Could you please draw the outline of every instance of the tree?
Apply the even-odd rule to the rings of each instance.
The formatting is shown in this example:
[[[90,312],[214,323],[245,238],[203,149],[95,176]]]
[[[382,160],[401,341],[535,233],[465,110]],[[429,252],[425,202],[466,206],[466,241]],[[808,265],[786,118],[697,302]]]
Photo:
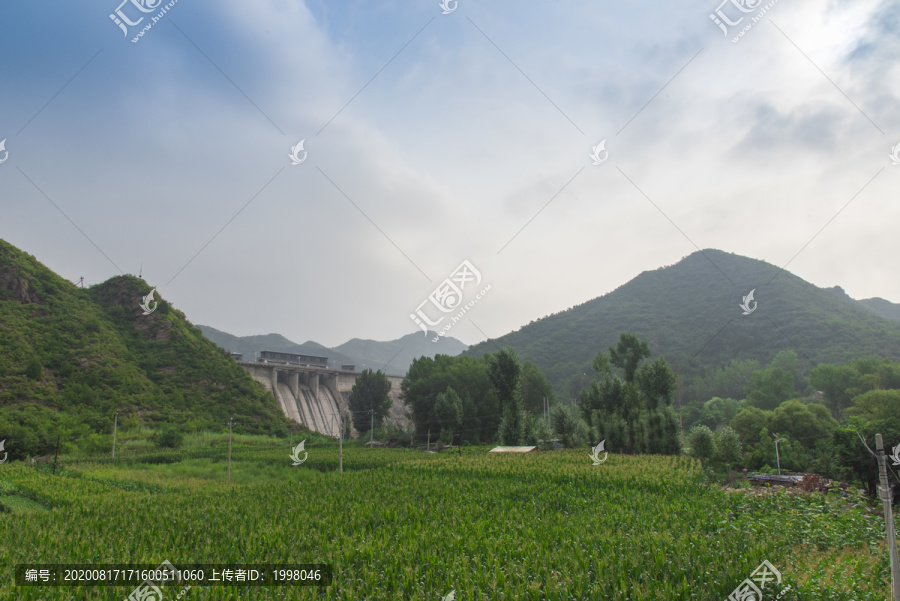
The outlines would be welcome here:
[[[696,425],[691,430],[688,437],[688,442],[691,456],[698,458],[705,467],[707,461],[712,458],[715,450],[714,440],[712,431],[707,427],[703,425]]]
[[[504,407],[513,402],[516,390],[519,385],[520,366],[518,356],[515,350],[507,347],[494,354],[488,356],[488,370],[491,383],[496,391],[502,406]]]
[[[714,440],[714,460],[729,469],[739,462],[742,456],[742,447],[740,439],[735,430],[730,427],[726,427],[715,435]]]
[[[702,423],[715,430],[719,427],[730,423],[742,409],[741,402],[733,399],[723,399],[718,397],[714,397],[704,403],[700,412],[700,419]]]
[[[525,419],[525,428],[524,443],[528,445],[537,445],[539,440],[545,441],[552,438],[549,421],[543,417],[536,417],[531,414],[526,414]]]
[[[823,392],[824,397],[835,416],[850,406],[853,395],[848,391],[858,387],[862,381],[856,369],[850,365],[839,366],[830,364],[821,364],[810,370],[810,382],[814,388]]]
[[[435,415],[440,427],[441,435],[443,439],[452,441],[452,434],[460,426],[462,419],[462,401],[452,387],[448,387],[445,392],[438,394],[435,409]]]
[[[755,360],[732,359],[731,363],[725,367],[710,371],[701,378],[694,378],[685,390],[684,395],[686,400],[705,400],[715,397],[741,399],[746,398],[746,391],[754,372],[759,371],[761,367],[760,363]]]
[[[555,406],[551,411],[551,424],[553,429],[557,434],[566,448],[573,448],[582,447],[588,443],[589,430],[587,426],[570,405],[560,405]]]
[[[25,375],[29,378],[36,381],[40,380],[42,377],[42,365],[37,357],[33,357],[29,359],[26,365],[25,371]]]
[[[648,342],[638,339],[634,334],[624,333],[620,335],[619,342],[615,348],[610,347],[610,363],[624,371],[624,378],[626,382],[633,382],[637,368],[641,361],[651,355]]]
[[[675,375],[663,357],[657,357],[652,363],[643,365],[636,373],[636,380],[643,395],[644,405],[648,410],[655,410],[659,406],[671,406],[675,385]]]
[[[539,415],[543,413],[545,397],[552,404],[554,401],[554,394],[553,389],[549,382],[541,370],[533,363],[526,361],[522,364],[521,375],[521,387],[524,411]]]
[[[779,367],[770,367],[764,370],[754,373],[748,388],[747,399],[748,405],[771,411],[794,394],[794,378],[793,374]]]
[[[437,355],[433,358],[421,357],[414,360],[401,384],[401,400],[409,408],[418,437],[423,440],[427,437],[427,432],[440,432],[441,426],[435,412],[438,396],[451,387],[460,399],[462,408],[462,420],[459,428],[464,440],[474,442],[490,442],[496,435],[500,422],[500,402],[488,376],[488,357],[479,357]]]
[[[391,401],[388,395],[391,389],[391,383],[380,370],[374,372],[370,369],[366,369],[358,376],[350,394],[348,402],[354,427],[359,433],[368,432],[373,422],[375,427],[381,427],[385,416],[389,413],[391,406]]]
[[[756,407],[747,407],[739,412],[731,422],[730,425],[737,433],[742,441],[746,444],[752,444],[761,441],[760,432],[769,425],[773,413],[769,411],[764,411]]]
[[[598,381],[594,381],[578,395],[582,414],[591,432],[595,432],[601,440],[608,436],[616,441],[618,451],[628,453],[678,453],[680,446],[678,435],[678,421],[671,407],[675,384],[675,375],[664,359],[658,356],[652,363],[640,364],[649,354],[649,345],[632,334],[622,333],[616,348],[610,347],[611,360],[599,351],[592,363]],[[611,366],[620,368],[623,377],[614,374]]]
[[[519,381],[521,369],[517,353],[512,348],[505,348],[488,357],[488,371],[490,380],[503,408],[503,417],[500,427],[501,442],[507,445],[519,445],[525,433],[525,418]]]
[[[830,438],[833,432],[838,426],[837,421],[832,418],[829,409],[823,405],[815,403],[806,404],[799,400],[795,399],[783,403],[773,411],[769,422],[771,431],[777,432],[792,439],[800,442],[805,449],[809,450],[813,449],[817,441]]]
[[[777,367],[792,375],[793,379],[793,389],[797,392],[802,392],[807,388],[808,382],[801,372],[797,355],[794,350],[788,349],[777,353],[770,364],[770,367]]]
[[[886,420],[868,421],[855,417],[850,419],[847,425],[836,429],[833,435],[834,446],[838,451],[840,465],[851,475],[863,484],[871,496],[875,497],[879,478],[877,462],[869,452],[875,448],[874,438],[876,433],[882,433],[886,446],[893,440],[900,441],[900,417],[894,417]],[[860,439],[860,435],[865,440],[869,450]]]
[[[852,398],[853,405],[847,409],[847,414],[861,417],[868,421],[877,420],[885,420],[900,416],[900,390],[872,390]]]

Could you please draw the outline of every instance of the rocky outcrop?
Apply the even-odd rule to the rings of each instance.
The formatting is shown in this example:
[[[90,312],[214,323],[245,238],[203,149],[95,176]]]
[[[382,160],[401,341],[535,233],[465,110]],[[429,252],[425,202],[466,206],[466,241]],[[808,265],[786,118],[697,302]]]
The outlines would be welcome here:
[[[0,270],[0,290],[5,290],[11,293],[13,299],[23,304],[37,303],[38,298],[34,291],[30,289],[28,280],[18,275],[18,271],[14,266],[5,270]]]

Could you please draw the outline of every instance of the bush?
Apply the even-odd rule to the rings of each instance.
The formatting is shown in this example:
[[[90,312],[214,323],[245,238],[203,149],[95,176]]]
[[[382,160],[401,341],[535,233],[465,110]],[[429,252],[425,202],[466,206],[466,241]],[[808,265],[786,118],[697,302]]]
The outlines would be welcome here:
[[[181,446],[183,439],[182,433],[178,430],[173,428],[169,428],[157,435],[154,439],[158,447],[169,448],[177,448]]]
[[[700,459],[704,467],[708,459],[712,458],[715,450],[714,439],[712,431],[706,425],[696,425],[691,430],[688,436],[688,444],[690,448],[690,454],[694,457]]]
[[[25,375],[29,378],[35,381],[39,381],[42,377],[42,367],[40,361],[35,357],[33,357],[27,362],[25,370]]]
[[[112,446],[112,436],[95,433],[92,433],[77,440],[76,444],[79,451],[86,454],[91,454],[110,453]]]

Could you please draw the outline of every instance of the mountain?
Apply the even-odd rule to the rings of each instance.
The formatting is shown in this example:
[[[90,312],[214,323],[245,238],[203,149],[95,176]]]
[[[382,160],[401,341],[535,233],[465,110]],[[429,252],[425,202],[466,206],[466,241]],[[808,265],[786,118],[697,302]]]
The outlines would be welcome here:
[[[326,347],[313,341],[297,344],[278,334],[258,335],[242,337],[235,336],[201,324],[200,328],[206,337],[225,349],[243,354],[245,360],[255,360],[261,350],[269,350],[328,357],[330,368],[339,368],[343,365],[354,365],[357,371],[367,368],[382,370],[389,374],[404,375],[415,358],[424,355],[432,357],[436,354],[458,355],[466,349],[466,345],[454,338],[443,337],[436,343],[431,342],[433,332],[428,335],[410,334],[393,341],[379,341],[359,339],[355,338],[334,348]]]
[[[900,304],[896,304],[881,298],[875,298],[859,300],[855,300],[846,293],[842,287],[835,286],[827,290],[839,298],[847,302],[855,304],[881,317],[894,321],[900,321]]]
[[[880,299],[856,301],[834,289],[819,288],[769,263],[709,248],[687,256],[675,265],[645,272],[610,293],[554,315],[547,316],[499,338],[470,347],[466,354],[479,356],[507,345],[516,349],[523,360],[533,361],[541,368],[562,398],[574,398],[594,373],[590,362],[600,349],[606,353],[623,332],[630,332],[649,343],[653,356],[660,355],[689,377],[701,374],[704,368],[726,366],[733,359],[755,359],[766,365],[781,350],[794,349],[804,370],[820,362],[837,363],[865,356],[876,356],[900,359],[900,322],[886,318],[899,306]],[[754,294],[747,315],[740,305],[752,290]]]
[[[0,240],[0,436],[12,458],[51,452],[59,435],[62,446],[91,443],[91,434],[111,433],[114,413],[118,411],[118,427],[179,425],[186,429],[221,429],[233,416],[239,430],[256,433],[286,433],[289,424],[274,399],[237,364],[211,342],[177,310],[154,293],[147,316],[138,304],[152,291],[146,282],[128,274],[82,290],[54,273],[30,255]]]
[[[468,348],[463,342],[451,337],[441,337],[436,343],[431,340],[437,335],[434,331],[421,334],[415,333],[406,335],[396,340],[383,342],[355,338],[337,347],[341,352],[353,357],[357,367],[361,364],[366,365],[371,368],[378,366],[387,365],[389,373],[395,373],[393,369],[400,369],[397,373],[405,375],[413,360],[421,356],[433,357],[437,354],[457,356]]]
[[[881,298],[877,298],[865,299],[857,301],[862,306],[873,313],[887,319],[894,321],[900,321],[900,304],[894,303]]]
[[[207,338],[222,348],[234,352],[242,353],[244,360],[255,361],[260,351],[266,350],[329,357],[329,368],[339,368],[343,364],[353,364],[353,360],[348,356],[311,341],[302,344],[298,344],[278,334],[257,335],[241,337],[230,334],[205,325],[198,326]]]

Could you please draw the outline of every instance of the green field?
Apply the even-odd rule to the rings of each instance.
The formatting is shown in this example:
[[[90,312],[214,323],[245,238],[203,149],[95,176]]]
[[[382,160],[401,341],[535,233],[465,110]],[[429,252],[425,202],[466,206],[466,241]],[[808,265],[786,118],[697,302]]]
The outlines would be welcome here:
[[[299,467],[290,466],[288,443],[247,440],[233,447],[232,484],[226,482],[227,443],[172,451],[135,448],[118,453],[117,459],[61,457],[55,476],[47,464],[36,467],[12,461],[0,466],[0,550],[0,600],[125,599],[135,587],[13,587],[14,565],[24,563],[216,563],[328,563],[334,567],[334,584],[329,588],[208,586],[190,588],[182,599],[244,599],[439,600],[453,590],[456,600],[597,600],[724,599],[765,559],[785,576],[780,586],[766,589],[766,600],[790,584],[781,599],[864,601],[889,598],[888,567],[882,520],[855,493],[845,498],[817,494],[751,493],[704,485],[699,462],[676,457],[611,455],[605,463],[593,467],[586,450],[488,456],[486,447],[430,454],[419,451],[344,446],[343,473],[339,473],[337,444],[307,443],[308,459]],[[164,599],[175,599],[180,588],[166,587]]]

